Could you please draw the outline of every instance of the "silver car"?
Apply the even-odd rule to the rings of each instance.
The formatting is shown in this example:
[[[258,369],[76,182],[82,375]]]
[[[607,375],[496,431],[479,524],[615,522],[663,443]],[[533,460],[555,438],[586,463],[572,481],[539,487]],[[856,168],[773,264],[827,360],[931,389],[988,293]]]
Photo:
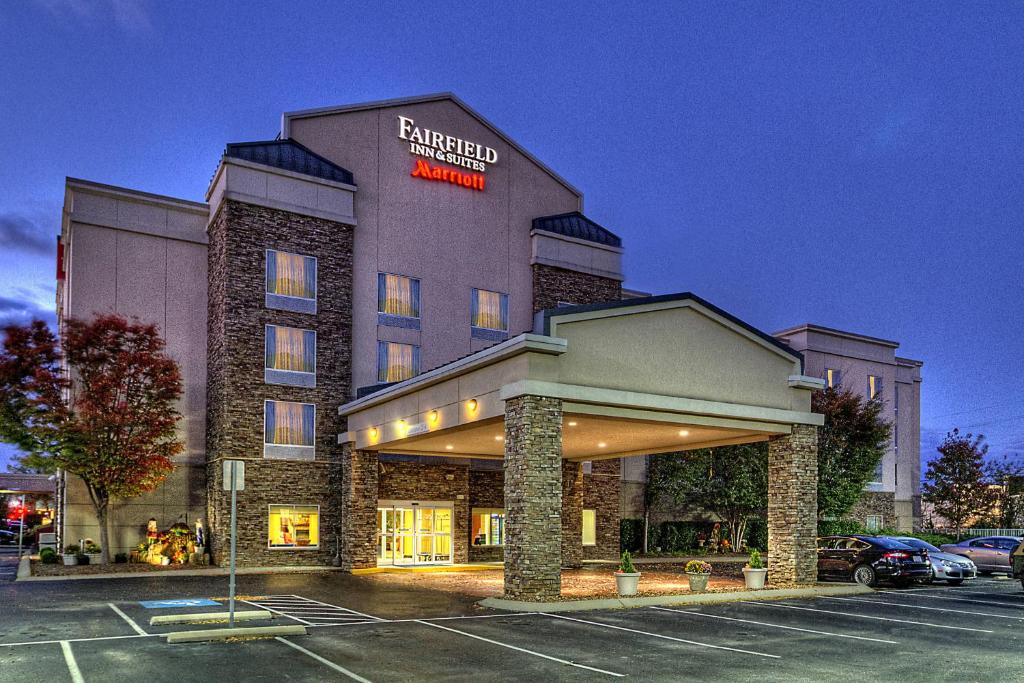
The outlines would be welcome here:
[[[932,580],[946,581],[949,585],[960,585],[965,580],[970,580],[976,578],[978,571],[976,565],[968,558],[955,554],[944,552],[935,546],[920,539],[909,537],[891,537],[895,540],[914,548],[927,550],[932,569]]]

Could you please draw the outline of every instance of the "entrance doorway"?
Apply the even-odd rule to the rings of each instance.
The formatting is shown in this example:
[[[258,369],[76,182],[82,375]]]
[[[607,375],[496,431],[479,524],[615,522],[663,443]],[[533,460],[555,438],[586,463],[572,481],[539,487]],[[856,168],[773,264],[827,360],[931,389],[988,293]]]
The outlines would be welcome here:
[[[378,501],[378,565],[395,565],[452,564],[452,524],[453,506],[451,502],[415,501]]]

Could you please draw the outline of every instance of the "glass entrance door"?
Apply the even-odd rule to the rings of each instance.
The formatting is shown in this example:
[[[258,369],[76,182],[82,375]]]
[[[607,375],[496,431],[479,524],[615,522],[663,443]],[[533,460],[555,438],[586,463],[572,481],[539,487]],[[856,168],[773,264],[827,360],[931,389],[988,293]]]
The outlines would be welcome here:
[[[424,502],[393,503],[382,501],[378,508],[378,564],[390,565],[438,564],[452,562],[452,509],[450,505]]]

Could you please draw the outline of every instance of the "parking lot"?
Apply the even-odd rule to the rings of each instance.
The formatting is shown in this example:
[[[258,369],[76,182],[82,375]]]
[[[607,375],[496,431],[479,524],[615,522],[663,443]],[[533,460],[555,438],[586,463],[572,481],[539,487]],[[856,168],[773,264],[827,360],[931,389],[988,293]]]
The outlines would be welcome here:
[[[498,613],[431,595],[366,596],[357,577],[328,576],[262,580],[262,587],[289,590],[246,595],[239,609],[261,607],[275,612],[275,623],[306,624],[308,636],[228,642],[167,645],[160,633],[211,626],[149,626],[150,615],[223,610],[218,606],[147,609],[139,601],[166,598],[151,580],[121,581],[116,593],[139,592],[135,599],[103,599],[101,586],[75,587],[75,595],[63,602],[51,595],[44,606],[29,604],[12,590],[0,593],[0,670],[3,681],[105,681],[127,676],[141,680],[327,680],[398,681],[431,678],[443,680],[594,680],[626,677],[644,681],[715,677],[732,681],[786,680],[790,681],[855,680],[881,677],[921,681],[937,675],[975,680],[1011,680],[1018,664],[1007,656],[1024,646],[1024,595],[1019,582],[986,577],[963,586],[881,590],[865,596],[775,601],[764,600],[697,607],[516,614]],[[200,594],[204,586],[196,583],[187,593],[221,602],[223,593]],[[34,584],[32,591],[46,590],[46,584]]]

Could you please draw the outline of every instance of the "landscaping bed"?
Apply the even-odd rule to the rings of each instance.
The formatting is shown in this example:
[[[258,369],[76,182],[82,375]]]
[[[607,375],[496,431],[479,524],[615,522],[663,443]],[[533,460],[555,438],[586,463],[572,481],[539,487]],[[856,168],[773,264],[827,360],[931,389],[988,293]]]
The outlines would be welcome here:
[[[105,565],[95,564],[66,566],[60,563],[54,564],[46,564],[34,559],[31,563],[31,576],[73,576],[124,573],[148,573],[171,572],[182,570],[194,570],[204,568],[198,565],[186,564],[154,565],[143,563],[112,563]]]

